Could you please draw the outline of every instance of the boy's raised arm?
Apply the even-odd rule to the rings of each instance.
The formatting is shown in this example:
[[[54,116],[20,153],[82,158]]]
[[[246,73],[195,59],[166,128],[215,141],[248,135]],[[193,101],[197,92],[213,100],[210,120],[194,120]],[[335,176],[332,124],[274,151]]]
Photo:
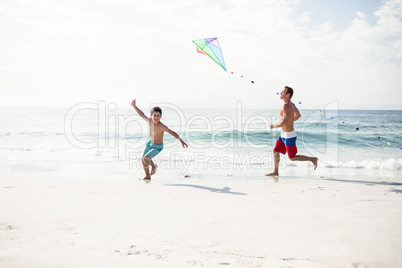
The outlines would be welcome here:
[[[133,100],[131,104],[136,111],[140,117],[142,117],[145,121],[149,122],[149,118],[136,106],[136,100]]]
[[[183,147],[184,148],[188,148],[188,145],[180,138],[178,134],[167,127],[166,127],[165,131],[167,132],[175,138],[178,139],[181,143]]]

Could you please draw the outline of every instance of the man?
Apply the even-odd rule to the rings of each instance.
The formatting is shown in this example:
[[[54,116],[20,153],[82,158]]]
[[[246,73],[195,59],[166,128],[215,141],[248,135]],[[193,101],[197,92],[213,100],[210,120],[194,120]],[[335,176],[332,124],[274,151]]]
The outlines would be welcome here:
[[[283,90],[280,95],[280,99],[284,100],[284,104],[280,111],[281,120],[278,124],[274,124],[270,125],[270,129],[281,127],[282,129],[281,135],[279,137],[274,148],[274,172],[265,175],[268,176],[279,176],[279,167],[280,157],[279,153],[285,154],[287,151],[288,156],[291,161],[311,161],[313,165],[315,170],[317,167],[318,158],[314,157],[310,157],[302,155],[297,155],[297,151],[296,142],[297,136],[293,126],[295,121],[299,119],[301,115],[295,104],[290,101],[293,95],[293,88],[286,86]]]

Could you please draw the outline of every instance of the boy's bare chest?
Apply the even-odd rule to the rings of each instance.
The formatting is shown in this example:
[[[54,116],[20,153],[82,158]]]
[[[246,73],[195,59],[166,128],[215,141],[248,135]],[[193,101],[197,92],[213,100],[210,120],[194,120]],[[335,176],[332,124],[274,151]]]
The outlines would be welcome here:
[[[163,133],[163,127],[159,125],[158,126],[150,125],[149,132],[150,130],[150,134],[155,135],[159,135]]]

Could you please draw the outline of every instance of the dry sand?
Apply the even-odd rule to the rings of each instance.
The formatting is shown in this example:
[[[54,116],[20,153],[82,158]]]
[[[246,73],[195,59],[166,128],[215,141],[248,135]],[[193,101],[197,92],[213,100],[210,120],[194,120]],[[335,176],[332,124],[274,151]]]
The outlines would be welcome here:
[[[402,267],[402,185],[399,178],[383,180],[375,178],[357,179],[350,178],[338,179],[325,178],[319,179],[281,180],[277,183],[233,184],[204,184],[191,182],[180,184],[143,183],[135,180],[117,181],[106,181],[47,178],[22,178],[10,176],[0,176],[0,267],[210,267],[398,267]]]

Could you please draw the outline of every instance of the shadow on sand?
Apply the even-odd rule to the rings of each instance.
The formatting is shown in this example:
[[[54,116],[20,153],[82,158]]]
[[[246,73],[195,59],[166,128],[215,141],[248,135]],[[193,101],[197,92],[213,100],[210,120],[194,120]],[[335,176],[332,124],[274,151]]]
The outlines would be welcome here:
[[[395,182],[379,181],[377,182],[373,181],[355,180],[347,180],[330,178],[326,178],[321,180],[334,181],[341,182],[354,183],[358,183],[370,185],[376,185],[393,186],[402,186],[402,183]]]
[[[187,184],[165,184],[165,186],[175,186],[186,187],[190,187],[199,189],[206,190],[216,193],[221,193],[237,195],[247,195],[246,193],[236,192],[231,192],[231,188],[229,187],[225,187],[221,189],[217,188],[203,186],[199,185]]]

